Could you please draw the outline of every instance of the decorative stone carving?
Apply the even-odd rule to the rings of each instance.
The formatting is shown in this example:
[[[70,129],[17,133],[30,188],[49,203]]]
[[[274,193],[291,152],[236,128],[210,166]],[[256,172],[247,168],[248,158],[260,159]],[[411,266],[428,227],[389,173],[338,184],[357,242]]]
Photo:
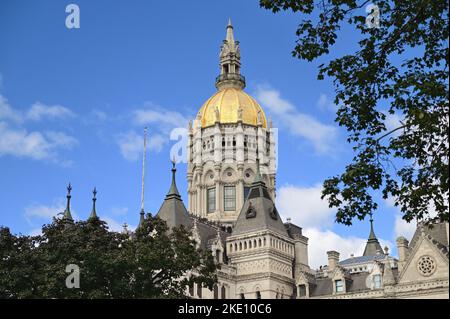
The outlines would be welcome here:
[[[277,220],[278,218],[278,212],[275,206],[275,204],[270,212],[270,216],[272,219]]]
[[[216,122],[220,122],[220,112],[218,107],[216,105],[215,110],[215,118]]]
[[[427,256],[423,256],[418,260],[417,264],[417,268],[419,272],[421,275],[426,277],[430,276],[435,272],[436,268],[436,263],[433,257],[426,255]]]
[[[238,111],[237,109],[238,121],[242,121],[243,111],[243,110],[239,105]]]
[[[249,206],[246,212],[246,217],[247,219],[256,217],[256,211],[254,207],[253,208],[252,203],[250,200],[249,205]]]

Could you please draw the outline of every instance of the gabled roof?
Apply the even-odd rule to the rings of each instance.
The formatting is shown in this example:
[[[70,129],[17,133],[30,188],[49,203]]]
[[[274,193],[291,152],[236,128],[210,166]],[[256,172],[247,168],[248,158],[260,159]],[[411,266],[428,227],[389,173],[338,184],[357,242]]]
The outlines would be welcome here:
[[[410,242],[409,248],[411,249],[415,246],[419,239],[422,231],[434,241],[433,244],[437,245],[439,249],[445,248],[448,253],[448,248],[449,244],[447,240],[446,223],[433,223],[429,225],[424,225],[420,222]]]
[[[259,161],[257,161],[257,172],[253,183],[250,189],[244,204],[238,217],[233,231],[233,235],[238,235],[256,231],[267,230],[271,230],[277,233],[288,237],[288,234],[279,214],[270,196],[266,186],[261,177],[259,169]]]

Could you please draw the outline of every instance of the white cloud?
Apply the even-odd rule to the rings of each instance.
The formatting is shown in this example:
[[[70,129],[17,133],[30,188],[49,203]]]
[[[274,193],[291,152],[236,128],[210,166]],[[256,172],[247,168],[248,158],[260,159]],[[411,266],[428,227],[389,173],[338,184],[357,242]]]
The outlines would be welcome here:
[[[396,238],[402,236],[408,239],[409,240],[411,239],[416,229],[416,223],[413,221],[409,223],[402,219],[401,213],[397,213],[395,217],[395,234]]]
[[[169,143],[171,130],[180,127],[187,128],[188,118],[177,112],[162,108],[151,103],[146,103],[143,108],[137,109],[132,112],[132,123],[136,126],[145,127],[143,126],[148,126],[148,133],[147,146],[151,151],[160,152],[165,145]],[[142,133],[138,134],[134,129],[125,133],[118,134],[116,137],[116,141],[124,158],[130,161],[138,160],[141,156],[143,148],[143,138]]]
[[[394,114],[387,113],[386,115],[385,124],[387,132],[391,131],[401,126],[402,126],[401,120],[402,122],[404,118],[399,116],[399,115],[394,113]],[[402,133],[402,129],[401,129],[392,133],[391,137],[397,137],[401,135]]]
[[[308,244],[309,262],[311,268],[317,269],[320,265],[324,265],[328,264],[327,255],[327,251],[333,250],[340,253],[340,260],[344,260],[348,258],[353,254],[356,256],[360,256],[363,254],[367,239],[353,236],[342,236],[329,230],[325,230],[323,231],[316,228],[307,228],[302,231],[304,235],[309,238]],[[380,243],[383,248],[386,246],[390,249],[394,246],[390,241],[379,239]]]
[[[75,145],[78,144],[78,140],[73,137],[66,134],[62,132],[50,131],[48,131],[44,133],[48,139],[52,144],[56,146],[60,146],[65,148],[70,149]]]
[[[51,222],[53,217],[58,217],[58,214],[64,212],[66,207],[66,203],[63,198],[59,198],[55,200],[49,205],[37,203],[29,205],[25,207],[25,212],[24,216],[30,224],[35,224],[35,222],[42,223],[43,221],[47,222]],[[71,208],[71,213],[74,218],[78,217],[77,216],[74,210]]]
[[[70,149],[79,142],[75,138],[64,133],[50,130],[42,132],[38,131],[28,131],[25,126],[27,120],[31,120],[35,121],[46,118],[56,118],[69,117],[74,115],[70,110],[59,105],[51,106],[47,106],[41,103],[36,103],[24,114],[10,106],[6,98],[0,95],[0,156],[5,155],[20,157],[26,157],[38,160],[50,160],[61,165],[66,166],[70,165],[71,161],[60,159],[59,154],[60,149]]]
[[[338,251],[342,260],[349,258],[351,254],[358,256],[362,255],[368,238],[362,238],[354,236],[345,236],[335,233],[330,229],[333,225],[335,218],[335,211],[329,208],[327,202],[321,199],[321,194],[322,186],[318,184],[311,187],[298,187],[290,185],[283,186],[278,190],[276,199],[278,209],[283,220],[290,218],[293,223],[303,228],[303,234],[309,238],[308,244],[309,260],[310,266],[314,268],[327,264],[327,256],[326,252],[332,250]],[[392,243],[383,239],[379,239],[382,246],[393,247]]]
[[[333,210],[329,208],[327,202],[321,199],[322,186],[318,184],[312,187],[297,187],[289,185],[285,185],[278,189],[276,198],[278,210],[284,219],[291,218],[292,222],[302,227],[316,227],[331,226],[333,222],[333,218],[334,214]]]
[[[136,125],[142,126],[150,124],[154,124],[161,129],[165,130],[170,129],[177,127],[187,127],[189,119],[184,116],[180,113],[161,108],[150,103],[147,103],[144,108],[133,111],[133,120]]]
[[[0,120],[10,120],[16,122],[21,122],[22,120],[20,113],[13,109],[9,104],[6,98],[1,95],[0,96]]]
[[[39,102],[35,102],[27,112],[25,118],[29,120],[36,121],[43,120],[41,119],[47,118],[52,119],[73,117],[74,113],[66,107],[59,105],[53,105],[49,106]]]
[[[37,160],[48,159],[56,161],[54,162],[62,163],[58,157],[58,150],[61,148],[69,148],[77,143],[76,139],[61,132],[54,132],[50,131],[45,133],[37,132],[39,131],[28,132],[24,129],[15,129],[11,128],[4,122],[0,122],[0,156],[7,155],[21,157],[29,157]]]
[[[101,215],[100,218],[100,219],[106,222],[108,225],[110,231],[121,232],[123,231],[123,224],[125,223],[122,223],[110,217],[106,216],[102,217]],[[137,226],[128,225],[127,228],[129,230],[135,229],[136,227]]]
[[[120,134],[116,136],[116,141],[119,146],[121,154],[126,160],[133,161],[140,159],[143,149],[143,136],[139,135],[134,131],[128,131],[130,132]],[[155,134],[148,137],[147,143],[147,147],[151,150],[155,152],[160,152],[164,144],[168,142],[168,138],[166,138],[160,134]]]
[[[409,240],[411,239],[416,229],[416,222],[412,221],[408,223],[403,219],[402,218],[402,213],[399,208],[395,206],[395,198],[391,197],[390,197],[385,200],[385,201],[388,207],[395,208],[396,208],[395,217],[395,225],[394,229],[396,238],[402,236],[408,239]]]
[[[338,108],[337,107],[333,102],[333,101],[329,99],[329,97],[324,93],[322,93],[319,95],[319,99],[318,99],[316,104],[319,109],[326,110],[337,111]]]
[[[32,229],[29,233],[30,236],[37,236],[42,235],[42,228],[34,228],[36,229]]]
[[[256,94],[257,98],[263,105],[263,106],[273,114],[280,125],[285,127],[294,135],[300,136],[312,143],[316,151],[321,154],[329,153],[333,148],[334,140],[337,135],[337,129],[335,126],[324,124],[319,121],[312,116],[300,112],[288,101],[282,98],[279,91],[274,89],[260,86],[257,87]]]
[[[94,118],[99,121],[104,121],[108,119],[108,116],[106,112],[99,110],[96,109],[91,112],[91,113]]]

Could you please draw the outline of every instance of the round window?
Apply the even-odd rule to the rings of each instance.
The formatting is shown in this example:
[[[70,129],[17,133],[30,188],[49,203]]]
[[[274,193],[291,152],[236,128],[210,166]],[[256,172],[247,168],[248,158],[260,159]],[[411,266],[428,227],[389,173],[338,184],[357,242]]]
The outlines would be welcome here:
[[[417,264],[417,267],[421,275],[426,276],[430,276],[435,272],[436,268],[436,264],[434,260],[431,256],[422,256],[419,260]]]

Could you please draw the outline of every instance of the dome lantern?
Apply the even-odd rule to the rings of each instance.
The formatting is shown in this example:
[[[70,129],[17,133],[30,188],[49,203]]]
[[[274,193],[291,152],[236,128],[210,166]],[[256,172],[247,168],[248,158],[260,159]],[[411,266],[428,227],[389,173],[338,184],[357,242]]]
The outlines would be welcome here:
[[[219,91],[226,88],[234,88],[241,89],[245,88],[245,79],[240,73],[240,69],[241,65],[240,60],[240,53],[239,42],[234,40],[233,27],[231,23],[231,19],[230,18],[227,27],[226,38],[223,42],[220,53],[220,75],[216,79],[216,87]]]

